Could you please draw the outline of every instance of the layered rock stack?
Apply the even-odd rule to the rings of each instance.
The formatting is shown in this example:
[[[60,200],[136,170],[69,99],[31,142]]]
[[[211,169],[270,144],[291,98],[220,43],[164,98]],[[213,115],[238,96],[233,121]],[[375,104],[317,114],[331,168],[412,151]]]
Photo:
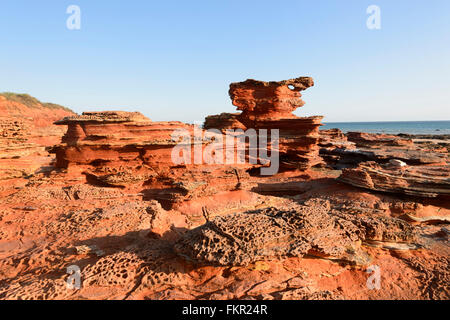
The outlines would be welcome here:
[[[62,143],[51,150],[56,153],[57,159],[56,167],[67,168],[72,165],[92,165],[96,166],[106,162],[111,168],[123,165],[143,164],[140,159],[145,159],[152,150],[157,152],[153,152],[152,161],[153,165],[165,165],[170,159],[170,149],[165,150],[168,145],[172,146],[171,133],[178,128],[190,129],[188,125],[177,122],[153,122],[138,112],[106,111],[108,112],[86,112],[79,116],[71,116],[55,122],[58,125],[67,125],[67,131],[62,139]]]
[[[228,129],[266,129],[270,130],[279,129],[279,141],[280,165],[285,168],[293,168],[303,170],[322,162],[318,154],[319,130],[323,116],[305,117],[299,117],[293,114],[298,107],[302,107],[305,103],[301,98],[301,92],[314,85],[313,79],[309,77],[301,77],[295,79],[267,82],[249,79],[243,82],[233,83],[230,86],[229,94],[233,104],[242,112],[233,114],[227,113],[207,117],[203,128],[208,129],[216,128],[224,131]]]
[[[110,112],[86,112],[81,115],[69,116],[54,123],[58,125],[66,125],[68,129],[60,144],[53,147],[51,152],[56,154],[56,166],[74,173],[83,173],[86,177],[87,182],[104,186],[126,188],[137,188],[149,198],[174,203],[233,190],[251,188],[248,170],[268,164],[248,161],[250,152],[243,163],[239,161],[237,156],[230,162],[226,159],[230,151],[235,155],[237,146],[219,142],[230,138],[220,134],[212,139],[205,139],[208,132],[195,126],[179,122],[154,122],[137,112],[108,111]],[[269,152],[277,148],[280,153],[280,166],[304,170],[322,161],[318,154],[319,128],[322,117],[297,117],[292,113],[295,109],[304,105],[300,92],[315,84],[311,78],[304,77],[278,82],[266,82],[251,80],[230,85],[230,98],[242,113],[214,115],[206,119],[204,129],[218,129],[223,132],[227,129],[254,129],[259,135],[265,128],[269,140],[267,148]],[[216,144],[219,152],[224,154],[222,161],[209,162],[204,160],[206,151]],[[186,146],[188,162],[174,163],[173,150],[181,145]],[[274,128],[279,130],[279,146],[271,144],[271,132]],[[188,140],[174,139],[173,133],[180,130],[188,135]],[[196,156],[199,149],[203,158],[200,162],[196,161]],[[235,141],[241,138],[240,133],[234,134]],[[200,131],[200,141],[196,139]]]
[[[163,203],[171,204],[195,198],[246,187],[246,164],[220,164],[195,161],[195,148],[200,148],[201,154],[208,145],[207,141],[198,141],[194,139],[195,131],[205,133],[200,128],[180,122],[154,122],[138,112],[128,112],[111,111],[107,112],[86,112],[79,116],[70,116],[55,123],[68,126],[67,132],[62,139],[62,143],[53,147],[51,152],[56,154],[56,167],[64,168],[73,173],[83,173],[89,183],[108,187],[133,188],[142,193],[146,198],[159,200]],[[177,164],[172,157],[174,148],[181,145],[185,147],[187,162]],[[184,132],[188,140],[179,142],[173,135],[177,131]]]

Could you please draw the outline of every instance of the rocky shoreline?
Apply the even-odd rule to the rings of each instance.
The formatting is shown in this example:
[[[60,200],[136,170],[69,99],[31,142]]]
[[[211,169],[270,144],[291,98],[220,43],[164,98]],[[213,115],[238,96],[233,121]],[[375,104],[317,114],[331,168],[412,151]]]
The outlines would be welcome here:
[[[24,121],[22,115],[10,111],[19,109],[26,113],[27,107],[4,99],[0,99],[0,108],[6,116],[0,119],[0,144],[2,169],[0,179],[0,299],[386,299],[449,299],[450,167],[449,157],[450,135],[369,134],[362,132],[344,133],[337,129],[320,130],[322,117],[297,117],[291,112],[304,105],[300,92],[315,84],[310,77],[273,82],[251,80],[230,84],[230,98],[240,113],[228,113],[207,117],[203,128],[179,122],[155,122],[137,112],[90,112],[79,115],[65,110],[49,123],[41,124],[48,110],[44,108]],[[200,163],[189,153],[190,162],[176,165],[172,162],[172,150],[179,142],[172,139],[175,130],[204,133],[213,128],[219,131],[215,139],[221,139],[227,130],[257,129],[257,139],[264,139],[260,130],[279,129],[279,146],[269,143],[265,152],[278,151],[280,156],[279,173],[265,176],[258,172],[269,164],[251,161],[224,163]],[[381,277],[380,289],[373,290],[368,287],[369,268],[379,267]],[[67,288],[68,267],[80,269],[80,288]],[[191,140],[184,145],[204,151],[219,140],[201,141]],[[234,146],[224,151],[236,151]]]

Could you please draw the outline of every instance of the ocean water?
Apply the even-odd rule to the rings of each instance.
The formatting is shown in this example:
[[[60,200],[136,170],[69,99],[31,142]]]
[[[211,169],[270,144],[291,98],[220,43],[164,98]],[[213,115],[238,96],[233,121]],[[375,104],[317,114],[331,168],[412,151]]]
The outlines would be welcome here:
[[[359,132],[376,133],[399,134],[399,133],[412,134],[430,134],[435,135],[450,134],[450,121],[403,121],[401,122],[343,122],[325,123],[325,125],[320,128],[321,130],[325,129],[338,128],[344,132],[355,131]]]

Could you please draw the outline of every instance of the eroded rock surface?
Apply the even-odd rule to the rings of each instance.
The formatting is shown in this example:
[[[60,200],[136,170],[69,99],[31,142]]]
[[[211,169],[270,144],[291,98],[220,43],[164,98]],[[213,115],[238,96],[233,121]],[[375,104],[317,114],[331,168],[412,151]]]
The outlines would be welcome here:
[[[380,191],[392,193],[401,193],[414,196],[425,197],[450,196],[450,165],[432,166],[405,166],[400,168],[390,163],[384,165],[380,165],[374,162],[366,162],[353,169],[344,169],[342,174],[339,178],[340,181],[359,187],[376,191]]]
[[[144,200],[141,194],[132,194],[129,189],[99,187],[67,180],[67,174],[59,173],[49,178],[41,174],[30,179],[29,183],[3,199],[0,206],[0,299],[368,299],[424,299],[449,297],[445,282],[449,274],[446,256],[448,252],[448,239],[443,219],[437,226],[424,218],[436,215],[448,216],[448,209],[410,200],[406,202],[394,196],[372,194],[339,183],[330,178],[271,177],[272,183],[301,185],[292,196],[280,194],[276,196],[258,195],[245,199],[239,198],[225,206],[226,197],[197,202],[200,207],[182,207],[167,212],[157,201]],[[367,291],[366,263],[378,265],[384,270],[382,290]],[[82,281],[80,290],[67,289],[67,266],[77,265],[81,269]],[[398,220],[406,214],[416,216],[418,221]],[[207,206],[210,215],[202,215],[202,206]]]
[[[413,142],[412,139],[404,138],[399,137],[394,135],[380,134],[376,134],[360,132],[348,132],[346,135],[349,141],[354,142],[357,148],[369,148],[383,146],[413,146]]]
[[[36,99],[30,96],[10,93],[2,93],[0,96],[0,180],[5,180],[25,177],[35,172],[41,167],[49,164],[48,154],[45,148],[59,142],[64,132],[64,131],[56,126],[52,125],[52,122],[65,116],[73,115],[73,112],[61,106],[42,103]]]
[[[354,157],[346,157],[346,155],[350,154],[356,150],[355,142],[348,141],[347,137],[340,129],[334,128],[335,129],[320,130],[320,138],[319,142],[320,150],[319,154],[324,160],[326,164],[333,168],[339,169],[343,167],[354,165],[355,161]]]
[[[318,155],[319,128],[321,124],[322,116],[304,117],[298,117],[292,112],[306,103],[301,99],[301,92],[314,85],[313,79],[309,77],[300,77],[293,79],[275,82],[276,81],[267,82],[250,79],[245,81],[230,84],[229,94],[233,104],[243,112],[236,114],[224,113],[220,115],[206,117],[204,129],[218,129],[224,131],[228,129],[265,129],[270,131],[274,129],[279,130],[279,146],[280,160],[282,168],[305,170],[323,161]]]
[[[65,168],[72,172],[83,173],[89,183],[105,187],[133,188],[140,191],[149,199],[157,199],[169,205],[191,199],[211,195],[219,192],[250,188],[252,184],[248,184],[248,174],[245,170],[250,165],[236,163],[224,164],[220,163],[196,162],[195,148],[200,148],[200,157],[209,141],[194,141],[194,130],[203,134],[200,128],[179,122],[154,122],[137,112],[89,112],[79,116],[67,117],[55,123],[69,126],[61,144],[54,146],[52,152],[56,154],[56,165],[61,168]],[[186,148],[186,162],[178,164],[172,158],[173,148],[181,143],[172,136],[177,130],[187,134],[188,140],[181,142]]]
[[[239,117],[248,127],[253,127],[252,121],[256,122],[270,120],[277,120],[297,117],[292,114],[298,107],[302,107],[305,103],[301,98],[301,92],[315,85],[313,79],[309,77],[300,77],[298,78],[276,82],[276,81],[267,82],[250,79],[240,82],[230,84],[229,94],[233,104],[243,113]]]
[[[244,213],[223,216],[215,218],[203,226],[187,232],[175,246],[175,250],[181,255],[195,261],[223,265],[245,265],[260,260],[273,259],[292,256],[302,257],[307,254],[337,260],[341,260],[356,264],[366,264],[370,262],[369,258],[360,247],[362,241],[372,241],[411,242],[415,240],[415,229],[405,222],[397,219],[380,216],[363,216],[351,215],[332,210],[329,202],[313,198],[302,205],[287,209],[270,208]]]
[[[445,164],[448,160],[448,151],[439,140],[432,143],[418,139],[405,138],[401,135],[392,135],[357,132],[349,132],[344,134],[338,129],[320,130],[321,139],[319,145],[321,146],[320,153],[328,165],[336,169],[350,168],[355,167],[362,162],[373,161],[381,164],[385,164],[392,160],[400,160],[409,165],[440,165]]]
[[[280,128],[282,140],[282,162],[303,171],[286,171],[270,177],[250,177],[247,172],[256,166],[190,164],[173,166],[169,152],[177,141],[172,141],[171,134],[175,129],[194,130],[193,126],[177,122],[154,122],[139,113],[115,112],[90,112],[80,116],[71,114],[59,123],[69,127],[63,141],[54,148],[58,158],[58,168],[54,167],[47,152],[43,161],[32,152],[31,163],[44,170],[34,170],[24,178],[10,179],[0,186],[0,299],[449,299],[449,211],[448,198],[404,197],[403,191],[436,193],[437,180],[448,190],[445,167],[429,166],[410,167],[411,162],[434,164],[433,159],[424,161],[428,155],[439,154],[439,162],[446,157],[445,141],[408,144],[382,140],[378,146],[376,137],[359,135],[365,139],[354,152],[371,155],[379,162],[391,163],[389,168],[376,164],[368,166],[381,172],[380,177],[368,172],[375,186],[391,189],[395,186],[395,193],[380,193],[336,181],[338,171],[325,166],[303,170],[315,162],[296,158],[303,150],[315,157],[317,119],[299,118],[292,115],[292,108],[303,105],[299,93],[312,83],[307,79],[295,79],[286,82],[268,83],[246,82],[236,93],[236,104],[244,112],[209,117],[204,125],[223,129],[247,129],[247,122],[260,128]],[[27,140],[27,122],[23,115],[30,109],[23,109],[19,117],[0,122],[1,141],[14,142],[4,154],[21,156],[7,161],[17,164],[36,142],[40,148],[50,142],[44,135]],[[321,135],[320,147],[351,152],[354,145],[339,130],[329,130]],[[367,290],[367,265],[378,265],[382,271],[381,290]],[[80,267],[82,287],[76,291],[67,287],[69,265]],[[406,150],[417,152],[414,157],[392,161]],[[33,132],[48,132],[50,137],[55,128],[62,133],[64,127],[50,126]],[[170,209],[162,205],[165,201],[178,204]],[[246,109],[247,121],[241,117]]]

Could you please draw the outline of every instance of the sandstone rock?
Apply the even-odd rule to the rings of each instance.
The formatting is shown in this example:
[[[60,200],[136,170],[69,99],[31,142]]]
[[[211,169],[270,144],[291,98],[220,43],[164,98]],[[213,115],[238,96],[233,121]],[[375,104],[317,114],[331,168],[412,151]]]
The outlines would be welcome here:
[[[448,153],[450,150],[450,135],[446,134],[435,135],[431,134],[398,134],[399,137],[412,139],[415,145],[420,147],[423,150],[429,152],[433,152]]]
[[[224,134],[226,130],[232,130],[239,129],[246,130],[245,124],[241,123],[239,119],[240,113],[222,113],[219,115],[213,115],[205,117],[204,126],[202,126],[206,129],[220,129]]]
[[[344,169],[338,180],[355,186],[372,190],[393,193],[399,193],[423,197],[450,196],[450,165],[432,166],[412,166],[402,167],[402,171],[396,167],[389,164],[383,165],[376,164],[375,162],[367,162],[360,164],[356,169]]]
[[[382,148],[374,149],[359,149],[359,153],[367,159],[366,161],[375,161],[379,163],[384,163],[394,159],[402,161],[410,165],[420,165],[441,164],[445,163],[447,159],[447,155],[443,153],[429,152],[425,152],[419,148],[413,149]]]
[[[400,168],[407,166],[408,165],[404,162],[400,160],[394,159],[392,159],[388,162],[395,167]]]
[[[95,245],[84,245],[80,246],[76,246],[75,249],[78,255],[86,255],[93,254],[99,257],[103,256],[105,255],[104,251],[100,249]]]
[[[380,163],[384,163],[393,160],[400,160],[408,164],[414,165],[421,164],[437,164],[445,162],[447,154],[434,151],[424,152],[423,148],[415,144],[412,139],[407,138],[403,138],[399,136],[382,134],[374,134],[358,132],[348,132],[346,135],[349,141],[354,142],[360,153],[366,156],[366,161],[375,161]]]
[[[279,293],[279,299],[284,300],[309,300],[307,301],[314,300],[343,300],[342,296],[337,293],[326,290],[327,291],[321,291],[308,288],[301,288],[299,289],[290,290]]]
[[[49,164],[50,160],[44,147],[57,143],[63,134],[63,130],[51,124],[52,122],[64,116],[73,115],[73,112],[60,106],[42,103],[36,99],[27,95],[21,95],[10,93],[0,93],[0,180],[5,180],[25,177],[30,175],[37,171],[43,166]]]
[[[302,77],[298,78],[276,82],[275,81],[267,82],[250,79],[243,82],[231,83],[229,92],[232,102],[238,109],[242,111],[240,118],[244,121],[246,125],[252,127],[248,122],[253,121],[275,120],[293,118],[297,118],[291,113],[299,107],[302,107],[305,103],[301,100],[301,96],[300,92],[314,85],[313,79],[309,77]]]
[[[341,131],[337,129],[321,130],[320,154],[329,165],[336,169],[350,168],[355,167],[361,162],[374,161],[381,164],[387,163],[392,160],[401,161],[409,165],[436,164],[443,164],[448,160],[446,150],[437,150],[436,148],[431,150],[424,149],[421,145],[417,145],[413,140],[403,138],[399,136],[380,134],[374,134],[358,132],[350,132],[345,135],[345,139]]]
[[[320,135],[319,145],[322,147],[331,147],[345,149],[355,149],[355,143],[351,142],[348,141],[347,137],[340,129],[334,128],[333,129],[321,130],[319,131]]]
[[[201,153],[207,147],[208,141],[197,141],[193,140],[194,130],[203,134],[202,130],[194,126],[178,122],[154,122],[137,112],[89,112],[79,116],[67,117],[55,123],[68,126],[67,132],[63,138],[62,143],[52,148],[51,152],[56,154],[56,166],[76,170],[86,175],[87,182],[106,187],[136,188],[140,190],[146,199],[157,199],[170,206],[175,203],[199,197],[211,195],[221,191],[228,191],[243,188],[249,188],[253,185],[247,186],[246,181],[249,176],[245,169],[250,168],[249,164],[243,164],[233,163],[229,164],[196,162],[193,150],[198,145]],[[174,163],[172,156],[173,148],[181,142],[175,141],[171,135],[177,130],[182,130],[193,138],[187,142],[182,142],[189,150],[187,156],[188,161],[183,164]]]
[[[405,222],[397,219],[380,216],[370,217],[346,214],[332,210],[329,202],[318,199],[312,199],[302,205],[284,210],[273,208],[267,208],[245,213],[239,213],[217,217],[202,226],[187,232],[175,245],[175,249],[178,254],[188,259],[203,263],[223,265],[246,265],[256,261],[291,256],[301,257],[307,254],[335,260],[342,260],[354,264],[362,265],[369,263],[370,259],[360,247],[361,241],[392,241],[411,242],[415,240],[415,230]]]
[[[139,112],[112,111],[104,111],[102,112],[83,112],[83,116],[75,115],[66,117],[61,120],[56,121],[55,124],[65,124],[69,125],[75,123],[91,122],[106,123],[111,123],[134,122],[147,122],[152,121],[146,117]]]
[[[268,178],[251,178],[247,171],[257,166],[191,164],[174,166],[170,160],[170,151],[176,142],[171,140],[171,132],[177,128],[193,130],[192,126],[177,122],[153,122],[139,113],[103,112],[69,117],[60,122],[71,128],[55,149],[62,160],[59,170],[50,169],[41,173],[35,171],[50,162],[35,157],[51,141],[42,136],[26,140],[36,127],[24,117],[21,121],[7,119],[0,131],[4,149],[1,157],[18,171],[19,178],[29,174],[26,178],[3,182],[0,186],[0,299],[355,299],[448,299],[448,228],[443,227],[449,220],[448,199],[424,199],[375,193],[343,185],[335,180],[336,170],[311,170],[306,173],[285,173]],[[357,150],[338,129],[320,134],[321,149],[337,150],[331,156],[341,157],[341,161],[371,158],[387,164],[379,165],[387,175],[374,179],[374,185],[409,189],[409,184],[421,184],[419,190],[436,191],[435,180],[440,180],[448,190],[445,166],[415,166],[414,162],[432,164],[446,159],[446,153],[435,150],[427,154],[421,145],[377,145],[375,140]],[[299,97],[276,89],[273,94],[282,102],[275,108],[273,124],[270,115],[264,114],[264,106],[278,102],[263,95],[271,90],[263,85],[254,110],[250,112],[251,96],[243,94],[237,103],[248,110],[249,121],[261,128],[280,125],[283,152],[281,161],[294,167],[306,167],[314,162],[296,162],[294,153],[288,154],[289,142],[295,147],[312,134],[310,125],[305,129],[287,111],[299,103]],[[247,129],[238,113],[207,117],[204,126]],[[360,266],[369,264],[381,266],[383,284],[380,290],[367,290],[365,284],[369,276]],[[82,271],[82,289],[74,291],[67,290],[66,266],[77,264]],[[169,212],[160,205],[165,201],[178,203]],[[86,257],[76,256],[64,248],[77,248]],[[54,127],[62,133],[63,127],[50,126],[41,132],[52,134]],[[406,185],[400,180],[412,177],[414,182]],[[250,189],[255,180],[259,186],[248,191],[234,189]],[[6,100],[0,94],[0,104]],[[300,89],[308,86],[299,82]],[[36,143],[40,149],[31,150]],[[424,177],[424,185],[417,182]]]
[[[304,170],[323,161],[318,155],[319,128],[323,117],[319,116],[309,117],[297,117],[292,112],[305,104],[301,97],[300,92],[314,85],[313,79],[309,77],[301,77],[295,79],[267,82],[250,79],[243,82],[231,83],[229,93],[232,103],[243,113],[237,114],[224,114],[207,117],[204,125],[204,129],[218,129],[224,131],[228,129],[253,129],[257,130],[264,129],[271,130],[275,129],[279,130],[279,148],[281,167],[286,168],[292,168]]]
[[[394,135],[380,134],[376,134],[360,132],[348,132],[346,135],[349,141],[354,142],[357,148],[367,148],[383,146],[413,146],[413,142],[411,139],[403,138]]]
[[[335,169],[340,169],[345,166],[349,164],[349,162],[346,156],[348,150],[352,151],[356,150],[355,143],[348,141],[347,137],[340,129],[334,128],[335,129],[320,130],[320,138],[319,143],[320,149],[319,153],[320,155],[328,165]],[[354,159],[350,159],[350,165],[354,163]]]
[[[418,148],[415,149],[405,148],[382,147],[378,148],[373,147],[369,149],[337,148],[332,148],[329,147],[320,149],[321,156],[336,169],[349,168],[353,168],[364,162],[372,161],[377,163],[384,164],[392,160],[402,161],[408,165],[443,165],[447,160],[447,156],[445,153],[427,152]]]

